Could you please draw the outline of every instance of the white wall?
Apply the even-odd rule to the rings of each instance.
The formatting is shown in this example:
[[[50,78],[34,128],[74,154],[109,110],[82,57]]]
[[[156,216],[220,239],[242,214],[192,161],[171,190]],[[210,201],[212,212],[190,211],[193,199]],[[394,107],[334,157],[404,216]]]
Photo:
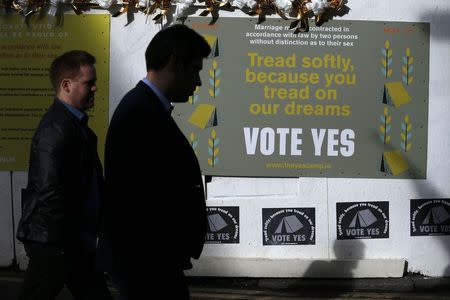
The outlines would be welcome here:
[[[352,20],[370,20],[431,22],[428,145],[427,180],[344,179],[310,178],[284,179],[252,178],[214,178],[208,185],[208,206],[240,206],[240,244],[205,245],[203,257],[191,274],[263,276],[283,276],[282,268],[289,266],[297,269],[289,276],[302,276],[315,261],[321,261],[323,266],[333,259],[349,261],[346,272],[351,276],[368,277],[372,274],[383,276],[397,276],[402,273],[389,273],[380,266],[402,268],[401,260],[407,260],[408,271],[431,276],[450,276],[450,236],[432,237],[410,237],[409,202],[411,198],[450,197],[450,124],[447,119],[450,114],[450,59],[450,0],[413,1],[409,0],[348,0],[349,14],[335,19]],[[136,13],[134,21],[126,26],[126,16],[111,19],[110,116],[121,97],[145,75],[144,51],[148,43],[159,28],[150,21],[146,24],[144,15]],[[269,207],[316,207],[316,244],[305,246],[262,246],[261,209]],[[336,240],[336,202],[389,201],[390,211],[390,239],[354,240]],[[8,174],[0,173],[0,266],[11,262],[12,250],[11,218],[7,213],[11,208]],[[14,174],[14,203],[20,203],[17,192],[25,183],[25,173]],[[220,18],[246,16],[237,10],[233,13],[220,12]],[[255,272],[244,272],[239,266],[246,265],[243,261],[254,267]],[[23,251],[18,247],[19,261],[24,262]],[[348,272],[352,268],[362,272]],[[16,221],[19,214],[16,208]]]

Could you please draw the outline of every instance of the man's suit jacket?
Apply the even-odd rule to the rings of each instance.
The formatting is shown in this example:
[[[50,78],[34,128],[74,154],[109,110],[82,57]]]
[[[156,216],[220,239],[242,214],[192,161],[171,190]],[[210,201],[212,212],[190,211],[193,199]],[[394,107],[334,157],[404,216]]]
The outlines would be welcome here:
[[[152,266],[162,262],[166,268],[182,269],[190,264],[190,258],[198,258],[202,252],[206,231],[206,210],[204,193],[200,169],[196,156],[187,140],[155,94],[142,80],[137,86],[126,94],[114,112],[108,131],[105,150],[105,177],[108,197],[104,217],[104,233],[103,238],[112,250],[113,265],[124,272],[133,270],[132,266],[137,264],[143,269],[147,262]],[[155,253],[149,261],[137,260],[136,251],[145,255]]]
[[[31,145],[27,188],[22,192],[22,213],[17,232],[17,238],[24,242],[28,241],[52,244],[72,248],[82,242],[82,233],[87,230],[85,218],[89,191],[92,183],[94,170],[97,170],[97,177],[100,182],[99,190],[100,194],[103,178],[101,167],[96,148],[96,136],[90,129],[82,127],[81,123],[59,100],[55,100],[41,120],[34,134]]]

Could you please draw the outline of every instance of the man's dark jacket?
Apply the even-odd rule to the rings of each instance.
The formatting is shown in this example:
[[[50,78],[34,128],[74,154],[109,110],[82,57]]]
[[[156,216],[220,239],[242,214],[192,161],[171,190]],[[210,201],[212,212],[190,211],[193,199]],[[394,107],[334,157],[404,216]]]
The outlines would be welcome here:
[[[82,241],[82,233],[87,230],[86,225],[86,211],[89,190],[95,169],[99,183],[99,192],[101,193],[103,181],[102,172],[96,149],[96,135],[89,129],[83,128],[81,123],[59,100],[55,100],[42,118],[32,139],[29,164],[28,183],[22,194],[22,216],[19,223],[17,234],[17,238],[23,242],[28,241],[44,243],[59,246],[72,246]]]
[[[137,268],[156,267],[161,264],[167,269],[185,269],[190,263],[190,258],[199,258],[204,244],[206,231],[206,207],[201,173],[196,156],[187,140],[155,94],[142,80],[137,86],[126,94],[115,111],[108,131],[105,150],[105,176],[108,199],[105,203],[105,223],[103,240],[112,253],[112,264],[116,270],[123,273],[132,272]]]

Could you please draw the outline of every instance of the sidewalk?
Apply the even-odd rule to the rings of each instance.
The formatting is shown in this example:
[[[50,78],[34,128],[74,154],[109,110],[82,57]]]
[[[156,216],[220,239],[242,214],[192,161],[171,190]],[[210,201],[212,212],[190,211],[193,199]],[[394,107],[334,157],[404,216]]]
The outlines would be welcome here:
[[[373,299],[410,299],[435,300],[450,299],[450,278],[431,278],[415,275],[410,275],[400,278],[353,279],[308,279],[292,278],[288,279],[268,278],[251,279],[247,278],[190,278],[191,293],[193,300],[207,299],[209,300],[218,299],[278,299]]]
[[[353,279],[304,279],[292,278],[288,279],[270,278],[229,278],[207,277],[188,277],[192,300],[218,300],[233,299],[252,300],[323,299],[332,299],[336,300],[347,299],[372,299],[439,300],[450,299],[450,278],[430,278],[417,275],[408,275],[401,278]],[[0,269],[0,300],[15,300],[21,282],[23,273],[14,270]],[[63,290],[57,300],[71,300],[72,298],[67,290]],[[111,287],[112,294],[117,297],[117,291]],[[142,299],[151,299],[144,295]],[[167,300],[162,297],[157,298]]]

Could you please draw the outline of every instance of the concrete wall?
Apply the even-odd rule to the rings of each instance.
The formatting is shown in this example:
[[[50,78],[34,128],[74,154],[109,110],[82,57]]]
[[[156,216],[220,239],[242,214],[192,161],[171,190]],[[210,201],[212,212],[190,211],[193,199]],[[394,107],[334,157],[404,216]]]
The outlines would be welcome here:
[[[190,274],[194,275],[255,276],[368,277],[402,276],[405,261],[408,271],[431,276],[450,276],[450,237],[410,237],[409,201],[413,198],[429,198],[450,197],[450,141],[448,117],[450,113],[450,59],[450,2],[446,0],[413,1],[405,0],[348,0],[349,14],[336,19],[353,20],[407,21],[427,22],[431,23],[428,143],[428,167],[426,180],[347,179],[321,178],[296,178],[292,179],[260,178],[225,178],[215,177],[208,185],[208,206],[240,206],[240,244],[207,244],[202,257]],[[123,95],[145,75],[144,51],[148,43],[159,28],[151,22],[145,23],[145,16],[137,13],[134,21],[126,26],[126,16],[111,19],[110,116]],[[316,211],[316,245],[298,246],[262,246],[261,209],[270,207],[314,207]],[[388,239],[336,240],[336,202],[389,201],[390,213],[390,234]],[[11,175],[7,172],[1,172],[0,180],[0,265],[9,265],[14,256],[13,222],[11,212],[14,208],[16,223],[19,217],[19,191],[26,183],[26,173],[18,172]],[[19,244],[16,252],[22,267],[27,263],[22,249]],[[246,16],[237,10],[233,13],[220,12],[220,18]]]

